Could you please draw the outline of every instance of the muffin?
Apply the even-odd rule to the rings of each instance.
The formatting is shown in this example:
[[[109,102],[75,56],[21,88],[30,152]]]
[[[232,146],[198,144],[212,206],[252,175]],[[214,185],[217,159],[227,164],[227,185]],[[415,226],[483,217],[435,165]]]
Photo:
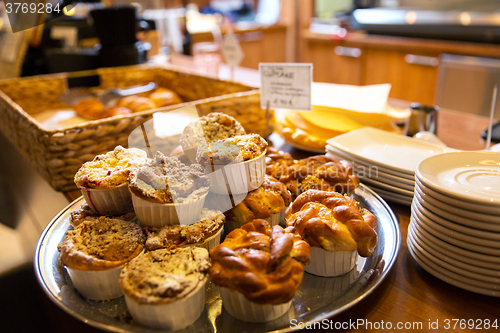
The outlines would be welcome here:
[[[135,223],[119,219],[113,219],[105,217],[100,217],[94,220],[81,222],[74,230],[67,231],[65,238],[57,247],[60,254],[60,261],[66,268],[76,289],[86,298],[94,300],[106,300],[116,298],[122,295],[118,282],[120,272],[125,264],[143,252],[146,237],[139,226]]]
[[[206,146],[210,143],[240,135],[244,135],[246,133],[242,125],[234,118],[226,114],[215,112],[201,117],[187,125],[182,134],[180,139],[180,143],[184,151],[188,156],[192,163],[196,161],[196,149],[201,146]]]
[[[378,220],[368,209],[360,208],[358,202],[351,197],[334,192],[308,190],[297,197],[286,214],[286,222],[291,231],[300,235],[311,247],[311,264],[305,270],[310,273],[321,276],[336,276],[344,274],[353,269],[356,263],[358,254],[363,257],[371,256],[377,243],[377,235],[376,230]]]
[[[87,221],[91,221],[99,218],[101,215],[95,213],[86,202],[83,202],[79,208],[71,211],[69,218],[70,225],[75,228],[83,222]],[[119,216],[113,217],[120,219],[128,221],[132,221],[136,219],[136,216],[134,212],[129,212]]]
[[[220,244],[220,238],[226,218],[220,211],[211,210],[204,208],[198,219],[199,221],[190,225],[168,225],[161,228],[144,228],[147,234],[147,238],[145,246],[147,251],[153,251],[158,249],[188,246],[194,246],[203,247],[209,250],[215,246]]]
[[[87,203],[96,214],[103,215],[108,215],[112,216],[121,215],[132,210],[132,206],[131,197],[127,188],[127,180],[131,172],[139,165],[144,163],[147,159],[147,155],[145,151],[134,148],[126,149],[121,146],[117,146],[114,150],[102,155],[98,155],[91,161],[84,163],[75,175],[74,180],[75,184],[79,187]]]
[[[265,172],[265,155],[268,144],[259,134],[248,134],[235,137],[214,142],[207,146],[202,146],[198,148],[196,158],[197,162],[205,168],[205,173],[209,174],[213,192],[220,194],[239,194],[248,192],[256,189],[263,184]]]
[[[291,196],[285,185],[271,176],[265,175],[263,184],[257,189],[248,193],[244,200],[238,203],[236,206],[225,213],[226,217],[228,221],[226,225],[226,232],[230,231],[256,219],[264,219],[270,223],[271,227],[280,223],[282,214],[291,202]]]
[[[135,258],[121,272],[119,282],[125,296],[125,300],[129,311],[135,322],[148,327],[175,331],[191,325],[201,314],[205,306],[205,294],[206,272],[210,266],[207,250],[203,248],[193,247],[162,249],[143,254]]]
[[[292,194],[294,199],[301,193],[311,189],[326,191],[330,191],[349,194],[353,193],[360,182],[358,177],[354,174],[352,166],[350,163],[344,160],[338,160],[328,156],[322,155],[318,155],[299,160],[288,166],[283,166],[278,170],[280,174],[278,180],[284,183]]]
[[[130,174],[129,185],[135,212],[141,223],[153,227],[161,227],[165,225],[173,225],[177,224],[188,225],[196,222],[203,208],[204,201],[209,189],[209,178],[203,173],[200,165],[194,164],[187,166],[174,157],[167,157],[160,152],[156,152],[155,158],[138,167]]]
[[[291,234],[278,225],[271,228],[266,220],[257,219],[238,228],[227,235],[223,243],[217,246],[210,251],[212,266],[209,271],[212,283],[219,286],[223,305],[226,310],[233,316],[241,320],[249,322],[263,322],[272,320],[281,316],[290,308],[292,299],[302,283],[303,269],[303,264],[309,264],[310,246],[297,235]]]

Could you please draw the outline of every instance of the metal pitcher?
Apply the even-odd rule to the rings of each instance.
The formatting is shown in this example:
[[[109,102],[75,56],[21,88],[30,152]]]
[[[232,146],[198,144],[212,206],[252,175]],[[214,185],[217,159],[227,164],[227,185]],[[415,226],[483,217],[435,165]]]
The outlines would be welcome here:
[[[439,107],[435,106],[425,105],[418,103],[412,103],[410,107],[411,114],[405,125],[405,134],[410,137],[414,136],[418,132],[426,131],[435,134],[437,133],[437,119]]]

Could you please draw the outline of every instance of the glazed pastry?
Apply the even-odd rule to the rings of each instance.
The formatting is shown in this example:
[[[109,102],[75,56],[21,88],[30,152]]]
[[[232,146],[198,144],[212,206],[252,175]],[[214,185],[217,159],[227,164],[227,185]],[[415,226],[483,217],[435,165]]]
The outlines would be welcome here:
[[[327,251],[350,251],[357,250],[360,256],[367,257],[372,255],[377,242],[377,234],[375,230],[379,221],[368,209],[360,208],[355,199],[335,192],[308,190],[297,197],[290,208],[286,213],[287,226],[292,227],[294,232],[300,235],[313,247],[320,247]]]
[[[295,161],[290,154],[279,150],[273,147],[268,147],[266,154],[266,174],[278,179],[283,175],[286,170],[288,166],[292,165]]]
[[[151,99],[156,106],[157,108],[181,103],[183,102],[181,98],[173,91],[169,89],[160,87],[161,88],[157,88],[154,92],[149,95],[149,99]]]
[[[104,105],[100,102],[98,98],[88,98],[78,102],[74,107],[77,113],[84,118],[91,120],[96,120],[113,116],[114,114],[109,112]]]
[[[212,266],[209,271],[213,283],[217,285],[237,292],[245,296],[249,301],[261,304],[281,304],[291,300],[302,283],[303,264],[307,265],[309,261],[310,250],[309,245],[298,236],[287,232],[279,226],[275,226],[271,229],[268,223],[264,220],[257,219],[228,234],[223,243],[211,250]]]
[[[235,221],[241,224],[248,223],[255,219],[266,219],[270,217],[274,214],[278,214],[287,208],[291,201],[291,196],[285,185],[269,175],[265,175],[263,184],[257,189],[248,193],[244,200],[239,203],[233,208],[225,213],[228,220]]]
[[[314,189],[328,191],[334,191],[342,193],[353,193],[355,189],[359,184],[359,178],[353,172],[352,165],[348,162],[343,160],[339,160],[323,155],[319,155],[301,159],[285,168],[279,179],[279,180],[285,184],[294,197],[309,189]]]
[[[154,102],[150,99],[146,97],[134,96],[133,94],[132,96],[128,96],[121,99],[120,100],[117,105],[119,107],[124,107],[129,109],[133,112],[138,112],[156,108],[156,106]]]

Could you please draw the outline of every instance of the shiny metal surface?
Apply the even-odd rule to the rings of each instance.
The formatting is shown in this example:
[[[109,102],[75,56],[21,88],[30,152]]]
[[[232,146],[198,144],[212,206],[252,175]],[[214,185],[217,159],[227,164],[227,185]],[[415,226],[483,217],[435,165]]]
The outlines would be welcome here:
[[[206,294],[206,307],[199,319],[183,332],[233,332],[236,326],[240,332],[288,332],[301,323],[316,322],[329,318],[351,307],[371,293],[383,280],[396,260],[401,241],[401,237],[397,219],[391,209],[379,196],[364,185],[360,185],[353,196],[361,205],[374,213],[379,221],[377,230],[379,238],[374,255],[369,258],[359,258],[357,267],[345,275],[333,278],[323,278],[304,273],[303,283],[293,300],[292,307],[285,315],[271,322],[259,324],[244,323],[230,316],[223,308],[217,287],[208,282]],[[58,260],[57,244],[63,240],[65,232],[71,227],[68,218],[71,211],[80,207],[83,198],[79,198],[69,205],[54,218],[40,236],[35,253],[35,271],[42,288],[50,299],[68,313],[90,325],[113,332],[159,332],[124,320],[126,307],[123,297],[107,302],[97,302],[86,300],[76,292],[65,270]],[[295,326],[290,327],[292,318]]]

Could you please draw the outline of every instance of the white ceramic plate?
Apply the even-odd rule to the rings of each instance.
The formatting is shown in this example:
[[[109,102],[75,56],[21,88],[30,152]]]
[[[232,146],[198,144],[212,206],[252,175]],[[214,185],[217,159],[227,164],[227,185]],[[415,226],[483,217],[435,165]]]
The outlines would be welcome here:
[[[479,151],[475,152],[456,152],[440,155],[430,157],[422,161],[418,166],[416,170],[417,175],[423,184],[437,191],[458,199],[467,201],[480,203],[500,207],[500,154],[494,152]]]
[[[413,175],[416,167],[422,160],[434,155],[456,150],[414,139],[404,136],[369,127],[365,127],[334,137],[326,142],[338,149],[376,164],[408,174]]]
[[[456,223],[474,228],[483,230],[499,232],[500,228],[498,224],[495,224],[476,220],[467,218],[450,213],[435,206],[428,202],[422,201],[418,192],[416,192],[415,195],[419,204],[434,214],[451,221]]]
[[[409,252],[419,265],[433,275],[446,282],[464,289],[492,296],[500,297],[500,284],[495,284],[479,281],[448,270],[439,265],[436,264],[427,258],[422,252],[419,246],[411,241],[407,242]]]
[[[428,233],[423,229],[414,223],[410,223],[409,229],[412,229],[414,236],[421,240],[431,247],[435,250],[454,259],[462,261],[469,264],[498,271],[500,270],[500,257],[490,256],[471,251],[466,250],[445,242]]]
[[[401,204],[403,205],[410,206],[412,202],[412,198],[407,198],[409,197],[390,192],[371,186],[369,187],[386,200]]]
[[[472,211],[488,214],[493,214],[500,215],[500,207],[491,206],[478,203],[473,203],[468,201],[456,199],[446,195],[440,193],[422,184],[422,182],[416,177],[416,185],[425,193],[444,203],[457,207],[460,207]]]
[[[371,174],[370,177],[359,177],[364,174],[360,173],[362,172],[357,172],[357,170],[355,167],[355,173],[356,173],[362,182],[364,179],[368,179],[376,181],[380,183],[384,184],[405,190],[410,191],[413,193],[414,189],[414,183],[412,184],[407,184],[406,182],[400,181],[395,181],[391,179],[385,177],[385,175],[380,172]]]
[[[416,254],[413,249],[412,245],[408,244],[408,248],[411,255],[418,264],[425,270],[432,275],[441,280],[462,289],[477,293],[486,295],[500,297],[500,292],[494,290],[473,286],[467,283],[462,282],[459,280],[452,278],[447,275],[443,274],[444,269],[440,269],[438,270],[434,269],[435,265],[429,265]]]
[[[387,184],[381,182],[373,179],[368,178],[364,178],[360,181],[369,185],[374,185],[371,187],[376,187],[384,190],[390,192],[404,196],[405,196],[411,199],[413,197],[414,193],[413,191],[408,190]]]
[[[441,230],[440,226],[434,223],[426,223],[429,221],[424,221],[419,219],[418,217],[412,216],[418,225],[431,234],[438,238],[444,241],[455,245],[468,250],[484,254],[495,256],[500,256],[500,249],[496,249],[471,243],[450,236]]]
[[[304,146],[291,141],[286,139],[283,136],[284,141],[289,145],[295,148],[315,153],[323,154],[325,153],[325,149],[315,148]]]
[[[393,175],[393,176],[406,179],[410,181],[414,181],[414,174],[409,174],[400,172],[396,170],[384,167],[380,165],[376,165],[369,161],[364,161],[357,157],[344,152],[332,146],[327,145],[327,154],[343,159],[347,160],[353,164],[353,165],[363,169],[367,173],[372,170],[377,170],[389,174]]]
[[[461,225],[448,220],[441,217],[433,213],[427,209],[422,206],[418,200],[415,200],[414,205],[415,210],[422,214],[427,218],[445,227],[456,231],[462,233],[484,239],[496,241],[500,241],[500,232],[488,231],[481,230]]]
[[[500,269],[495,270],[478,267],[453,258],[433,249],[417,236],[415,234],[413,230],[409,228],[408,231],[408,239],[412,239],[413,243],[419,245],[426,253],[434,258],[433,261],[443,267],[448,268],[446,265],[450,265],[449,269],[457,273],[482,281],[500,284]]]
[[[455,215],[486,222],[500,225],[500,217],[497,215],[486,214],[467,210],[454,206],[448,204],[440,201],[429,195],[423,192],[419,187],[415,187],[415,191],[420,195],[420,197],[423,201],[428,202],[435,206],[448,212]]]
[[[419,211],[414,203],[412,206],[412,216],[419,221],[428,225],[448,237],[455,238],[463,241],[469,243],[478,245],[493,249],[500,249],[500,242],[496,240],[485,239],[483,238],[477,237],[463,233],[457,231],[446,227],[430,219]]]

